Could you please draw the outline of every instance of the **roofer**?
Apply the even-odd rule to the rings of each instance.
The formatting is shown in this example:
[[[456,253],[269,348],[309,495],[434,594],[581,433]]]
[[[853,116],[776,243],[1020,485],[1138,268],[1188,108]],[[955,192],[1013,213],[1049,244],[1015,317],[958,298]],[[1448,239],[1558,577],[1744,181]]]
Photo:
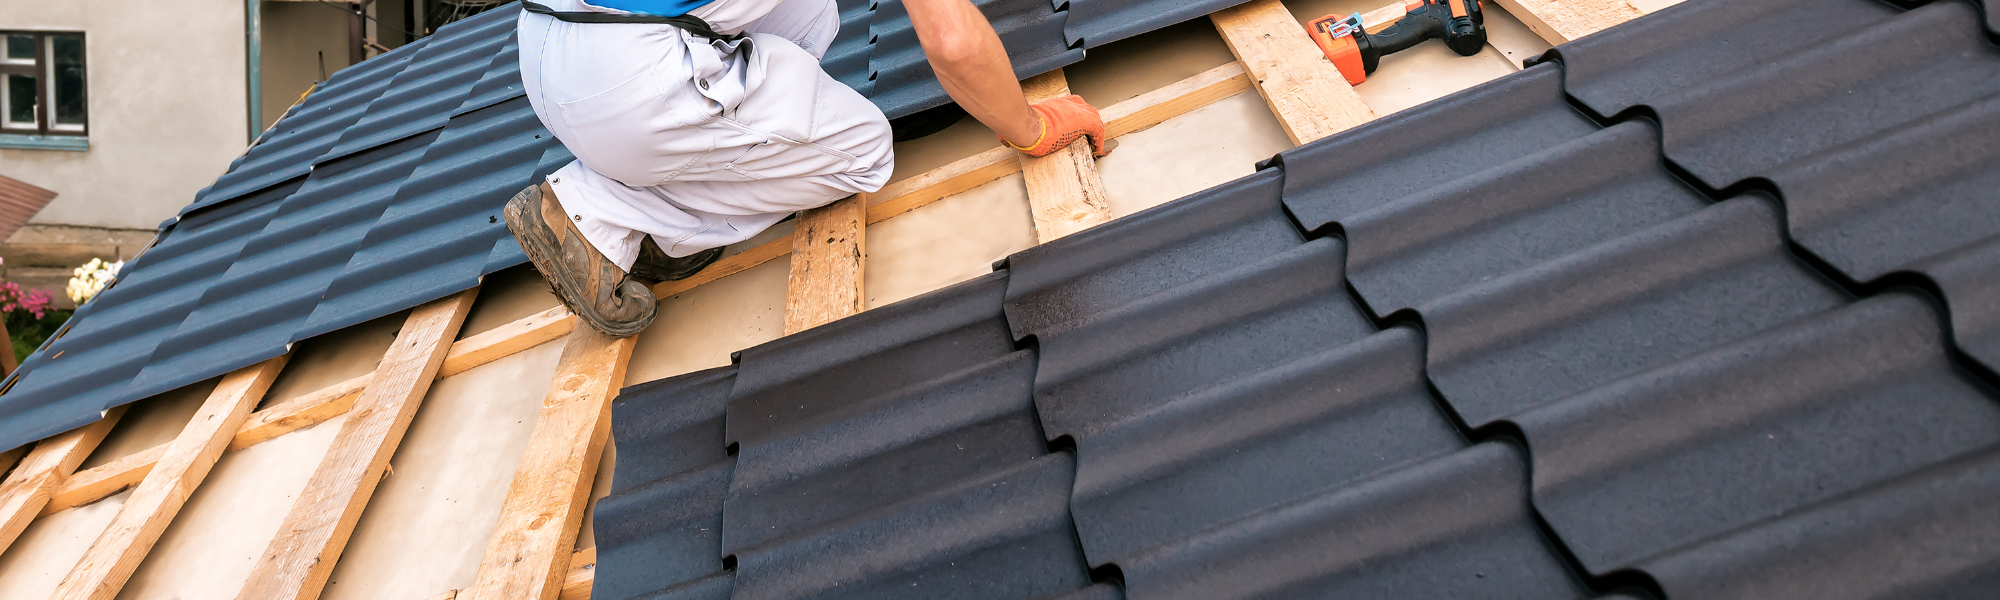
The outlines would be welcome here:
[[[505,209],[506,222],[525,252],[564,303],[587,324],[611,336],[633,336],[652,322],[658,306],[649,283],[686,278],[718,259],[725,245],[746,240],[796,212],[883,187],[893,171],[891,128],[883,113],[860,94],[831,78],[818,64],[840,27],[835,0],[544,0],[547,5],[527,2],[518,24],[521,70],[527,96],[539,119],[578,159],[513,198]],[[947,93],[1009,145],[1030,155],[1044,156],[1088,135],[1100,157],[1104,152],[1103,124],[1095,109],[1074,96],[1028,105],[997,34],[970,0],[904,0],[928,59]]]

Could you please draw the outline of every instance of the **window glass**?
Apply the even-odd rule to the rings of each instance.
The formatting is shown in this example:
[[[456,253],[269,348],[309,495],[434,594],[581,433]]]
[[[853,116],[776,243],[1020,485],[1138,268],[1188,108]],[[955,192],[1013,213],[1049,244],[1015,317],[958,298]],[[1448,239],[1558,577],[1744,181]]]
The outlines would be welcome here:
[[[34,36],[26,34],[6,34],[5,58],[15,61],[32,61],[35,57]]]
[[[0,121],[0,125],[17,128],[24,127],[32,129],[36,127],[36,79],[31,76],[15,74],[4,75],[4,80],[0,80],[0,101]]]
[[[51,71],[53,88],[54,123],[58,125],[84,125],[85,101],[84,43],[81,35],[50,36],[52,63]]]

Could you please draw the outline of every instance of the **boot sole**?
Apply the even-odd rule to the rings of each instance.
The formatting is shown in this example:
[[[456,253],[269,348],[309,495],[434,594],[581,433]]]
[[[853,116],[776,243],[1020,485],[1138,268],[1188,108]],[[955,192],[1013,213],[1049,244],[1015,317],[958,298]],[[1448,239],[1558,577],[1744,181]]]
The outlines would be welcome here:
[[[546,224],[539,223],[531,215],[540,213],[540,200],[539,185],[518,192],[506,205],[503,214],[506,224],[531,262],[543,275],[544,281],[549,283],[557,298],[576,316],[594,329],[609,336],[621,338],[635,335],[651,324],[651,317],[632,324],[616,325],[606,322],[593,311],[580,310],[578,306],[589,306],[591,302],[578,300],[582,297],[580,290],[571,289],[572,283],[563,278],[548,276],[556,272],[554,258],[548,254],[548,249],[559,249],[559,243]]]

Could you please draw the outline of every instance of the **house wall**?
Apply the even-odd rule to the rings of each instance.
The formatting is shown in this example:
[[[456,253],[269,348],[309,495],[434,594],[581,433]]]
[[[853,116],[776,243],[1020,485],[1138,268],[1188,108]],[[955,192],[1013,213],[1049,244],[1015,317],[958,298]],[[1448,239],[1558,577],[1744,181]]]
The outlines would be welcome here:
[[[31,222],[120,229],[152,229],[192,200],[195,193],[215,180],[242,151],[248,139],[245,73],[244,5],[240,0],[185,0],[164,3],[141,0],[0,0],[0,29],[85,32],[90,148],[86,151],[0,149],[0,173],[61,194]]]

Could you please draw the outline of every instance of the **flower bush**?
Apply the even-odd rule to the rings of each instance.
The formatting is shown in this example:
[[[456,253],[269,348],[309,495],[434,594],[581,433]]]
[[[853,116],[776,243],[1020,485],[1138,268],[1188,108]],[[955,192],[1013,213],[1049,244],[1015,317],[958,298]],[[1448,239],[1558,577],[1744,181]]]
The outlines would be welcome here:
[[[25,290],[13,282],[0,282],[0,318],[4,318],[5,325],[9,333],[17,360],[24,359],[59,329],[68,318],[72,311],[52,309],[54,298],[50,292],[38,289]]]
[[[76,269],[73,278],[69,281],[67,291],[70,298],[79,305],[86,303],[113,281],[122,267],[123,261],[109,263],[94,257],[90,262]]]

